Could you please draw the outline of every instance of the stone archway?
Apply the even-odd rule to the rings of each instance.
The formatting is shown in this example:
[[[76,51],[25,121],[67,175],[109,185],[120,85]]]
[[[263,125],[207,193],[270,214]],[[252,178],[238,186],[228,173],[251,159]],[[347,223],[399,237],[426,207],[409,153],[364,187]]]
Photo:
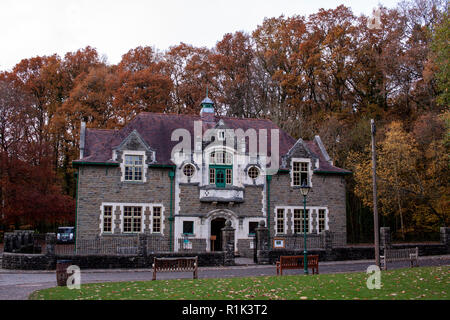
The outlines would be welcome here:
[[[224,218],[219,217],[211,220],[210,226],[211,242],[211,251],[222,251],[222,231],[221,231],[225,226],[226,219]]]
[[[221,228],[225,227],[225,223],[227,220],[231,222],[232,226],[236,227],[238,220],[236,215],[233,211],[225,209],[219,209],[209,212],[206,216],[206,221],[208,228],[208,238],[207,249],[210,251],[222,251],[222,239]],[[215,238],[214,243],[211,239],[211,235]],[[236,240],[234,244],[236,251]]]

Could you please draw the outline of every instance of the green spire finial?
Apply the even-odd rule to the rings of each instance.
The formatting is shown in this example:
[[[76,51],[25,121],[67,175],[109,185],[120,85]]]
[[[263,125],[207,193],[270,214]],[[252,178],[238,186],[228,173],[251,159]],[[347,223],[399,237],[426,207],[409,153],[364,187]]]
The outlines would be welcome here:
[[[206,93],[206,97],[208,97],[208,86],[207,84]]]

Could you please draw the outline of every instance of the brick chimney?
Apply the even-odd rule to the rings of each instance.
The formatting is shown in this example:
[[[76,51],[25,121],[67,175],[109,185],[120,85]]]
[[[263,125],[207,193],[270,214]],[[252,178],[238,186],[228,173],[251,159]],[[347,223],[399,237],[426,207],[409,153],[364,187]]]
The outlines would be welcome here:
[[[85,136],[86,126],[86,122],[82,121],[81,123],[80,130],[80,140],[79,144],[80,152],[80,159],[82,159],[84,155],[85,143]]]

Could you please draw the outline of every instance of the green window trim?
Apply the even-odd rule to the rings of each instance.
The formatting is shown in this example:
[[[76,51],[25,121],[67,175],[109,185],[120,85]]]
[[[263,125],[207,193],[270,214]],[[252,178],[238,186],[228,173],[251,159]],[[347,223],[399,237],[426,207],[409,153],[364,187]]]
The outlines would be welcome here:
[[[228,185],[232,185],[233,183],[233,166],[231,165],[210,165],[209,168],[209,184],[215,184],[217,188],[224,188]]]

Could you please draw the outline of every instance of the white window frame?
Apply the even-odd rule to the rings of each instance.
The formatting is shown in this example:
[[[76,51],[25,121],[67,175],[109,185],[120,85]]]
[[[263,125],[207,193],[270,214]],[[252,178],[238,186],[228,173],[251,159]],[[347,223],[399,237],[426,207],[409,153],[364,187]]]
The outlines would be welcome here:
[[[146,165],[147,159],[146,152],[144,151],[139,151],[132,150],[128,151],[123,151],[122,156],[122,161],[120,165],[122,174],[121,177],[121,182],[142,183],[148,182],[147,181],[147,172],[148,166]],[[125,161],[126,155],[138,155],[143,156],[143,161],[142,180],[125,180]]]
[[[317,208],[316,211],[316,217],[317,233],[320,234],[319,225],[319,210],[323,210],[325,211],[324,224],[324,230],[322,231],[329,230],[329,224],[328,226],[329,220],[329,212],[328,208],[323,207],[321,208]]]
[[[150,229],[150,233],[155,234],[162,234],[163,228],[163,222],[164,224],[163,215],[163,207],[158,205],[152,205],[150,209],[150,226],[149,224]],[[160,230],[161,231],[157,232],[153,230],[154,224],[154,208],[156,207],[160,208],[160,214],[159,218],[160,222]]]
[[[288,228],[287,227],[287,216],[288,210],[286,207],[276,206],[274,209],[274,223],[275,229],[274,227],[275,235],[286,235],[287,233]],[[279,208],[280,209],[284,210],[283,221],[283,233],[279,233],[278,230],[278,217],[277,217]]]
[[[224,148],[222,149],[215,149],[208,153],[209,166],[210,165],[226,165],[233,166],[234,158],[233,160],[234,156],[233,152],[230,152]],[[223,153],[223,162],[218,163],[217,160],[217,153]],[[227,159],[231,160],[230,161],[228,164]],[[212,157],[212,153],[214,153],[214,157]],[[229,157],[226,156],[229,155]],[[215,161],[210,161],[213,160]]]
[[[306,210],[308,211],[308,234],[319,234],[319,229],[318,225],[319,221],[319,210],[325,210],[325,229],[322,231],[329,230],[329,210],[328,206],[306,206]],[[275,234],[278,235],[276,227],[277,222],[276,215],[277,209],[285,209],[285,235],[287,232],[287,213],[290,209],[291,215],[289,221],[291,222],[291,226],[290,230],[293,235],[298,234],[303,234],[303,232],[299,233],[294,233],[294,209],[299,209],[303,210],[305,206],[276,206],[274,210]],[[313,221],[317,222],[316,223],[316,228],[314,233],[312,232],[313,228]],[[312,218],[313,212],[317,213],[315,219]]]
[[[218,130],[217,133],[217,137],[218,141],[224,141],[225,139],[225,130]]]
[[[115,224],[115,213],[116,207],[114,203],[102,203],[102,204],[100,207],[100,230],[100,234],[114,234]],[[109,232],[105,232],[104,229],[104,207],[105,207],[108,206],[112,207],[111,229],[111,231]]]
[[[308,164],[308,184],[311,188],[312,186],[312,175],[313,173],[312,168],[312,164],[311,159],[307,158],[292,158],[291,161],[290,167],[290,171],[291,187],[301,187],[298,185],[294,185],[294,162],[307,162]]]
[[[189,237],[195,236],[195,220],[191,218],[192,219],[186,219],[182,221],[181,226],[181,234],[184,236],[191,236]],[[192,233],[184,233],[184,223],[187,222],[192,222]]]
[[[140,208],[140,230],[139,232],[133,231],[134,228],[134,218],[135,218],[134,214],[134,210],[131,210],[132,215],[131,216],[131,221],[132,221],[131,225],[131,229],[132,231],[124,231],[124,221],[125,217],[124,214],[124,210],[121,218],[122,222],[122,233],[127,234],[133,234],[142,233],[144,228],[144,224],[143,222],[145,215],[145,207],[140,206],[136,205],[131,205],[133,206],[124,206],[123,209],[126,207],[133,208]]]
[[[120,211],[120,215],[119,219],[120,223],[120,233],[125,234],[129,234],[129,232],[124,232],[124,206],[138,207],[142,207],[141,228],[139,233],[143,233],[146,231],[151,234],[157,234],[164,235],[165,229],[165,206],[161,203],[131,203],[109,202],[102,202],[100,208],[100,223],[99,227],[100,231],[100,235],[105,234],[114,234],[116,217],[115,212],[118,208]],[[112,232],[103,232],[103,224],[104,212],[103,210],[104,206],[113,206],[112,223]],[[153,233],[153,207],[161,207],[161,232]],[[150,213],[147,219],[150,219],[148,229],[146,229],[146,225],[147,217],[145,213],[148,209]]]
[[[294,211],[296,210],[300,210],[300,212],[304,212],[304,208],[296,207],[298,208],[293,208],[291,209],[292,219],[292,233],[295,234],[303,234],[304,228],[304,219],[303,214],[300,214],[300,218],[298,219],[300,222],[300,232],[295,232],[295,215]],[[306,219],[307,217],[307,223],[308,227],[307,234],[310,234],[312,229],[312,220],[311,222],[312,211],[311,209],[307,207],[306,210],[307,214]]]

